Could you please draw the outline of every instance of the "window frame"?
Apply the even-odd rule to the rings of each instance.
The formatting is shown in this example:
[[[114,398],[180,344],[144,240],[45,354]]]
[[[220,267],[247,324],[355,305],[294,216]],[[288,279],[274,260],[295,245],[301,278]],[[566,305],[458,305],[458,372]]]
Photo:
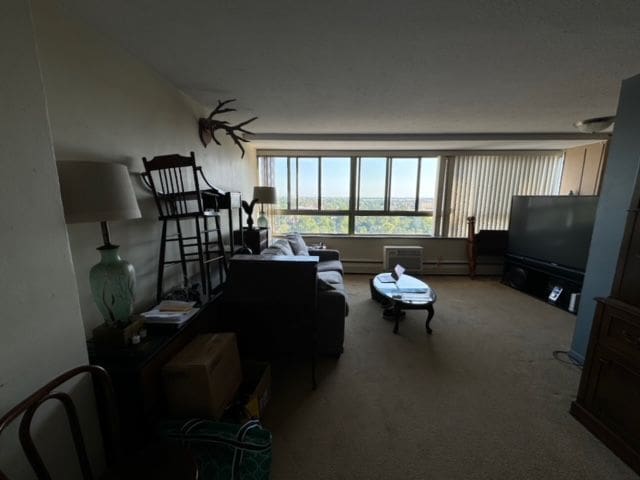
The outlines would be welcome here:
[[[441,161],[441,155],[404,154],[385,152],[376,152],[375,156],[361,153],[357,155],[341,155],[337,153],[317,153],[313,152],[296,154],[280,155],[270,155],[258,153],[257,157],[287,157],[287,209],[274,209],[274,215],[309,216],[346,216],[348,220],[348,230],[346,235],[351,236],[373,237],[378,236],[419,238],[436,236],[436,217],[438,209],[438,196]],[[322,158],[350,158],[349,209],[336,210],[322,209]],[[366,216],[393,217],[434,217],[432,234],[380,233],[371,234],[355,232],[356,217]],[[386,159],[383,210],[359,210],[360,198],[360,186],[361,160],[370,157]],[[415,190],[414,206],[413,210],[391,210],[391,184],[393,176],[393,159],[414,158],[418,161]],[[316,209],[299,209],[299,181],[300,175],[299,162],[300,158],[310,158],[318,160]],[[433,200],[434,204],[432,210],[419,211],[420,198],[421,176],[423,160],[436,158],[438,163],[436,172],[434,196]],[[295,194],[296,208],[292,208],[291,200],[292,196],[292,160],[295,160]],[[317,235],[345,235],[344,233],[318,233]]]
[[[260,162],[265,158],[314,157],[351,157],[351,180],[349,210],[315,210],[271,209],[278,214],[299,216],[310,215],[339,215],[346,216],[348,220],[348,233],[309,233],[304,235],[317,236],[355,237],[372,238],[378,237],[427,238],[465,238],[466,234],[462,236],[450,236],[455,211],[459,217],[460,205],[452,205],[455,194],[454,188],[461,188],[455,182],[453,177],[459,162],[466,156],[486,157],[497,156],[508,162],[522,155],[534,164],[541,161],[540,157],[557,157],[552,160],[560,163],[553,168],[560,170],[553,175],[559,175],[559,179],[547,178],[546,182],[557,181],[561,183],[564,172],[565,151],[561,149],[515,150],[381,150],[316,150],[258,149],[257,153],[260,178],[275,182],[270,164]],[[383,210],[358,210],[360,195],[359,189],[360,171],[358,159],[364,157],[381,157],[386,159],[393,158],[438,158],[432,209],[428,211],[398,211],[389,209],[390,170],[385,162],[385,196]],[[355,220],[359,215],[380,216],[398,216],[433,217],[431,233],[355,233]],[[416,199],[419,200],[421,171],[416,178]],[[550,189],[553,184],[549,183],[539,188]],[[472,183],[473,188],[478,188],[477,183]],[[287,163],[287,174],[291,171]],[[420,168],[424,168],[421,161]],[[550,194],[561,194],[557,192]]]
[[[350,209],[344,210],[324,210],[321,208],[322,192],[322,158],[340,158],[335,156],[325,155],[311,156],[313,155],[300,155],[296,156],[292,155],[287,157],[287,209],[274,209],[274,214],[299,215],[347,215]],[[313,158],[318,159],[317,201],[315,209],[299,209],[299,158]],[[296,208],[291,208],[291,192],[292,188],[291,175],[291,160],[296,159]],[[351,205],[352,191],[352,186],[350,181],[349,201]],[[351,168],[353,168],[353,157],[351,157]],[[270,157],[267,155],[260,155],[260,157]],[[354,175],[350,171],[350,178]]]

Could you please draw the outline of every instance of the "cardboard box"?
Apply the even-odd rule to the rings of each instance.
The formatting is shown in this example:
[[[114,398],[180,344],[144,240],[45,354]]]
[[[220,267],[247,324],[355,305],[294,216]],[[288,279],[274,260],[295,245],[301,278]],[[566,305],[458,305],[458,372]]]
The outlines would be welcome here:
[[[262,418],[265,408],[270,398],[271,392],[271,376],[269,363],[252,361],[245,361],[243,364],[243,370],[244,380],[241,389],[241,394],[246,400],[244,409],[246,415],[250,418]]]
[[[200,417],[218,420],[222,415],[225,409],[233,400],[242,382],[242,371],[235,334],[230,333],[199,335],[186,346],[163,367],[162,372],[165,394],[170,415],[181,418],[190,417]]]

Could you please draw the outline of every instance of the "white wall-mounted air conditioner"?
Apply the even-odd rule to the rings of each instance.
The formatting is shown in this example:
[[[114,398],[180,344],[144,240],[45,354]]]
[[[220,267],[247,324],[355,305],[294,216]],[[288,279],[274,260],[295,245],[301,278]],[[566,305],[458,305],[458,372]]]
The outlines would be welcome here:
[[[423,247],[417,246],[383,246],[383,256],[384,272],[390,272],[398,264],[404,267],[408,273],[417,274],[422,274],[423,252]]]

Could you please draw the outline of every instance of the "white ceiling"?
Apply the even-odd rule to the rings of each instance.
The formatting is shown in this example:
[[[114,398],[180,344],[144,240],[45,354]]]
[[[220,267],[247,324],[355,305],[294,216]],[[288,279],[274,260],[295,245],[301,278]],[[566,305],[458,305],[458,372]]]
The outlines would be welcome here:
[[[620,81],[640,72],[640,3],[636,0],[433,0],[59,0],[72,15],[79,16],[147,63],[188,94],[208,106],[220,99],[237,98],[239,113],[232,120],[260,116],[250,127],[264,139],[290,134],[432,134],[576,132],[571,124],[583,118],[615,114]]]

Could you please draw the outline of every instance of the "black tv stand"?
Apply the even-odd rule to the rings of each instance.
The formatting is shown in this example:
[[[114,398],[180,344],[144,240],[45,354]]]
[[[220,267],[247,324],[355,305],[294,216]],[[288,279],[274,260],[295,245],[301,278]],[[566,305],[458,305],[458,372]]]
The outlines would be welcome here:
[[[584,272],[543,261],[525,257],[507,254],[505,260],[503,277],[502,282],[514,288],[520,290],[565,310],[577,313],[578,301],[575,295],[581,293],[584,276]],[[555,301],[548,299],[554,288],[558,287],[563,290]],[[571,309],[572,295],[574,299],[573,309]]]

